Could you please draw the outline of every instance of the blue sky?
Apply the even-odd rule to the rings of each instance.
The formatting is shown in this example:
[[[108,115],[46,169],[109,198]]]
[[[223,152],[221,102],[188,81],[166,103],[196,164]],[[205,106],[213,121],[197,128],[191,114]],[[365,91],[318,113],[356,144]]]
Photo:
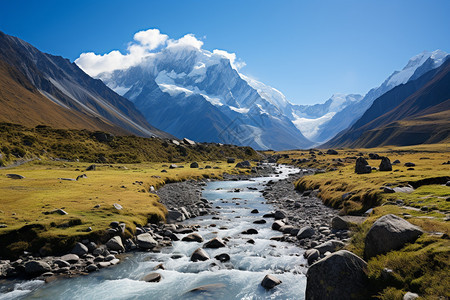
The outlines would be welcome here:
[[[66,57],[73,61],[83,52],[105,53],[116,49],[124,52],[136,32],[154,27],[175,39],[191,33],[204,42],[203,48],[208,50],[221,49],[234,53],[247,65],[240,71],[282,91],[291,102],[302,104],[323,102],[334,93],[366,93],[369,89],[378,85],[395,70],[403,68],[409,58],[425,50],[441,49],[450,52],[450,20],[448,16],[450,1],[405,1],[290,1],[286,0],[268,1],[263,0],[191,1],[186,0],[172,1],[44,1],[0,0],[0,30],[23,39],[45,52]]]

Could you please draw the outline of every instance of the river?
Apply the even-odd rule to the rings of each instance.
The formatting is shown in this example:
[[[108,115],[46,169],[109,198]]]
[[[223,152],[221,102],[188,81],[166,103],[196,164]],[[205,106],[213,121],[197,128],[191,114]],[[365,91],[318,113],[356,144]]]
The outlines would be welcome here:
[[[270,239],[281,234],[271,229],[272,219],[267,219],[267,224],[252,224],[256,220],[262,219],[263,214],[273,212],[274,208],[265,202],[262,193],[265,184],[270,180],[280,180],[299,170],[286,166],[279,166],[276,170],[278,175],[238,181],[219,181],[209,182],[204,188],[202,196],[211,202],[220,212],[214,219],[210,215],[187,220],[185,224],[199,224],[198,233],[207,241],[212,238],[217,237],[228,240],[226,248],[212,249],[205,249],[212,259],[201,262],[190,262],[190,255],[204,243],[178,241],[174,242],[172,247],[163,249],[160,253],[150,253],[138,252],[127,254],[119,265],[101,270],[86,276],[68,279],[62,279],[46,284],[39,280],[9,283],[9,286],[0,287],[0,299],[158,299],[303,299],[306,285],[306,262],[302,255],[304,250],[288,243]],[[283,282],[272,290],[265,290],[260,284],[266,274],[273,274]],[[150,283],[140,280],[144,275],[155,271],[162,275],[162,280],[157,283]],[[230,255],[230,261],[221,263],[213,257],[224,252]],[[241,233],[251,228],[257,229],[258,233],[253,235],[245,235]],[[154,271],[154,267],[162,263],[165,269]],[[190,290],[206,285],[206,287],[194,292]],[[254,244],[248,243],[248,239],[254,239]],[[254,209],[258,209],[258,213],[250,213]]]

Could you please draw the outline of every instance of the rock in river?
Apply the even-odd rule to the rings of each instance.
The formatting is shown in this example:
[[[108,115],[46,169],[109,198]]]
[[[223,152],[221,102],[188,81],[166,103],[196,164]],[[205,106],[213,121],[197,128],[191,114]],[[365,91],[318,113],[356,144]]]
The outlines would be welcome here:
[[[222,239],[221,239],[217,237],[212,239],[206,243],[205,243],[203,247],[206,248],[219,248],[224,247],[226,246]]]
[[[263,279],[261,283],[261,287],[262,286],[266,289],[271,289],[278,285],[282,283],[279,279],[272,275],[268,274]]]
[[[182,241],[191,242],[203,242],[203,239],[201,235],[197,233],[192,233],[182,238]]]
[[[151,249],[158,245],[158,244],[149,233],[145,233],[138,235],[136,238],[137,244],[139,248],[147,250],[147,249]]]
[[[199,248],[195,250],[191,256],[190,260],[194,262],[201,261],[205,261],[210,259],[209,255],[208,255],[204,249],[200,248]]]

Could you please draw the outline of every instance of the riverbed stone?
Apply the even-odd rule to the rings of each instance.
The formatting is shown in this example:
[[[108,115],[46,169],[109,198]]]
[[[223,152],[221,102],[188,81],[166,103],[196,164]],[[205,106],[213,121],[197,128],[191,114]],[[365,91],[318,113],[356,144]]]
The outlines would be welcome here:
[[[219,248],[226,247],[225,243],[224,242],[221,238],[216,237],[205,243],[203,247],[206,248]]]
[[[120,236],[114,236],[116,237],[112,237],[106,244],[106,245],[108,248],[108,249],[116,251],[125,251],[125,249],[124,247],[121,239]]]
[[[315,233],[315,230],[311,227],[309,226],[305,226],[300,229],[297,235],[297,238],[300,239],[308,238],[312,237]]]
[[[346,245],[342,242],[337,240],[329,240],[313,248],[319,251],[321,255],[327,252],[331,252],[331,253],[335,252],[340,249],[344,247]]]
[[[380,254],[384,254],[392,250],[396,250],[402,248],[407,243],[414,242],[423,232],[420,228],[397,216],[392,214],[388,214],[378,219],[372,226],[366,236],[365,241],[365,246],[364,257],[367,259]]]
[[[63,255],[60,259],[63,261],[65,261],[69,263],[70,264],[74,264],[78,262],[79,262],[80,259],[78,255],[71,253],[73,254],[69,254]]]
[[[55,264],[60,268],[66,267],[70,267],[70,263],[68,261],[60,259],[58,259],[54,261],[54,265]]]
[[[307,276],[306,299],[367,299],[367,287],[368,279],[366,273],[367,263],[351,252],[344,250],[340,250],[316,262],[308,269]]]
[[[202,236],[198,233],[192,233],[182,238],[182,241],[191,242],[203,242],[204,240]]]
[[[316,249],[310,249],[305,251],[304,256],[307,260],[309,265],[312,265],[320,256],[320,252]]]
[[[223,254],[216,255],[215,258],[216,259],[220,261],[221,262],[226,262],[230,260],[231,259],[230,255],[226,253],[221,253]]]
[[[263,279],[261,283],[261,286],[268,290],[273,288],[278,285],[282,283],[282,281],[277,278],[273,275],[267,274]]]
[[[284,222],[280,221],[282,220],[279,220],[275,221],[272,225],[272,229],[274,230],[278,230],[284,226],[285,225]]]
[[[279,210],[274,212],[274,216],[275,220],[279,220],[287,218],[286,217],[286,213],[282,211]]]
[[[98,271],[98,267],[94,264],[91,264],[87,266],[86,269],[88,272],[93,272]]]
[[[137,236],[136,235],[136,240],[138,247],[145,250],[154,248],[154,247],[158,245],[158,242],[148,233],[144,233]]]
[[[33,276],[37,276],[42,274],[46,272],[50,272],[52,270],[50,266],[47,262],[38,260],[36,261],[28,261],[25,265],[25,273],[28,275]]]
[[[208,255],[204,249],[200,248],[197,248],[192,254],[190,260],[194,262],[201,261],[205,261],[210,259],[209,255]]]
[[[151,282],[160,282],[162,278],[161,274],[160,274],[156,272],[153,272],[146,275],[141,279],[142,281]]]

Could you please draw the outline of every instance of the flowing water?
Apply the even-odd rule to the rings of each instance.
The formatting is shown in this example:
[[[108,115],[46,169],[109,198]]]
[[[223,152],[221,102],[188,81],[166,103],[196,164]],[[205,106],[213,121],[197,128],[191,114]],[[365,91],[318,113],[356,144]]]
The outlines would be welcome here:
[[[271,219],[265,224],[252,224],[255,220],[262,219],[262,215],[273,211],[273,207],[265,202],[261,192],[268,180],[279,180],[299,170],[280,165],[277,169],[279,175],[240,181],[219,181],[207,183],[202,196],[212,202],[214,207],[219,207],[219,219],[206,216],[185,221],[186,224],[200,224],[198,232],[206,241],[214,237],[228,238],[227,248],[205,249],[212,259],[201,262],[190,262],[190,256],[195,249],[201,247],[203,243],[176,241],[171,248],[163,249],[161,253],[145,253],[139,252],[127,255],[119,265],[85,276],[69,279],[61,279],[48,284],[38,281],[17,282],[13,288],[0,287],[0,299],[303,299],[306,284],[305,269],[306,262],[302,256],[304,250],[288,243],[270,240],[270,238],[281,234],[271,229]],[[268,292],[260,284],[266,274],[273,274],[283,282]],[[149,283],[139,280],[145,275],[152,272],[159,272],[163,278],[159,283]],[[230,255],[231,260],[223,264],[213,257],[224,252]],[[251,228],[257,229],[258,235],[244,235],[240,233]],[[154,271],[154,267],[162,263],[166,269]],[[205,285],[209,286],[196,292],[188,292],[193,289]],[[252,215],[251,210],[256,208],[260,212]],[[254,239],[254,244],[246,243],[250,239]],[[174,254],[182,257],[175,259]],[[241,190],[238,194],[235,189]]]

